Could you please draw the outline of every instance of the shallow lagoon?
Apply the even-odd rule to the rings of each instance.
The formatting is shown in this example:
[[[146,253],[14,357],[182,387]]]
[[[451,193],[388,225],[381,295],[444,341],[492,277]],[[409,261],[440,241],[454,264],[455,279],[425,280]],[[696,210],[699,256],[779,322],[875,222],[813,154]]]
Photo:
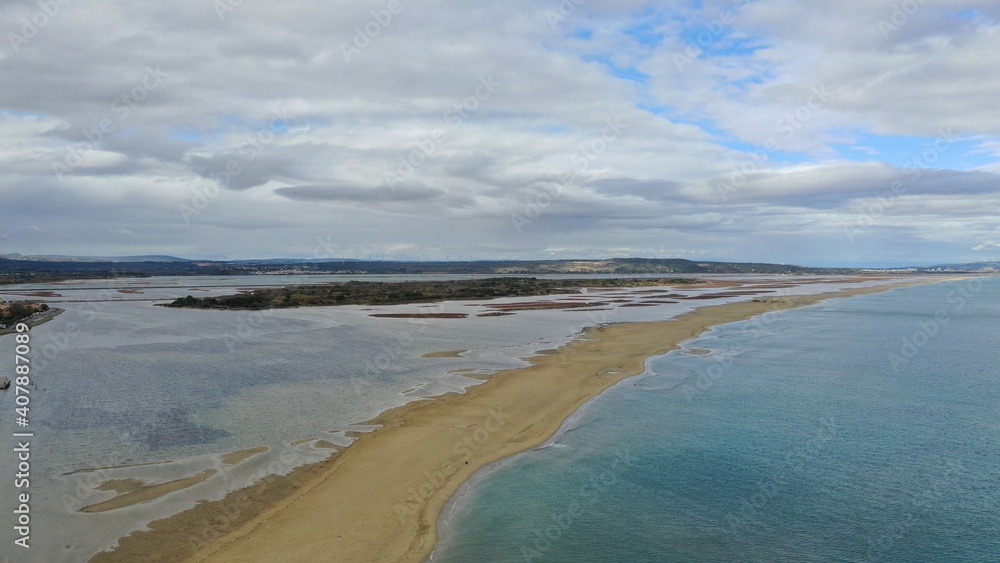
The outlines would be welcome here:
[[[291,444],[309,437],[343,446],[351,443],[350,431],[368,429],[357,425],[388,408],[408,401],[461,389],[477,382],[454,371],[482,373],[524,365],[522,358],[567,342],[584,327],[600,323],[664,319],[722,299],[630,308],[611,305],[608,311],[526,311],[503,317],[422,320],[370,318],[371,308],[355,306],[274,310],[265,312],[178,310],[155,307],[153,299],[172,299],[191,292],[208,295],[233,292],[233,286],[281,285],[283,277],[249,276],[244,279],[145,279],[32,286],[29,290],[51,290],[63,296],[48,300],[67,312],[32,331],[35,361],[33,377],[39,387],[32,402],[33,456],[33,529],[47,532],[37,535],[32,554],[51,560],[78,560],[113,545],[117,538],[149,522],[191,507],[200,499],[216,499],[271,472],[284,473],[330,454],[315,442]],[[147,503],[99,514],[80,514],[79,509],[115,496],[96,488],[106,481],[139,479],[154,483],[183,478],[207,470],[220,472],[203,483]],[[415,304],[377,308],[382,312],[482,312],[481,303],[450,302],[432,310]],[[272,449],[231,468],[221,461],[224,453],[261,446]],[[445,350],[468,350],[459,358],[422,358],[422,354]],[[837,282],[789,289],[793,293],[830,290]],[[5,448],[8,444],[11,420],[3,419]],[[13,294],[28,288],[6,287],[0,294]],[[4,395],[0,407],[12,407],[12,396]],[[13,339],[4,338],[0,346],[13,346]],[[709,291],[679,288],[694,295]],[[538,298],[497,300],[504,303]],[[115,466],[97,471],[69,472]]]

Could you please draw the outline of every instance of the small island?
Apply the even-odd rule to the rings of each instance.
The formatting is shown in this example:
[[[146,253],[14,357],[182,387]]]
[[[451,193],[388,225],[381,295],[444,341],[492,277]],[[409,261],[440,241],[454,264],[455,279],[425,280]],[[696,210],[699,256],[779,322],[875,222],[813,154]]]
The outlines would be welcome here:
[[[577,294],[587,288],[622,288],[703,284],[703,280],[688,278],[614,278],[592,279],[540,279],[529,277],[502,277],[468,280],[392,282],[352,282],[253,290],[236,295],[198,298],[188,295],[163,306],[177,308],[223,309],[258,309],[342,305],[363,305],[367,306],[438,302],[446,300],[467,300],[564,294]]]

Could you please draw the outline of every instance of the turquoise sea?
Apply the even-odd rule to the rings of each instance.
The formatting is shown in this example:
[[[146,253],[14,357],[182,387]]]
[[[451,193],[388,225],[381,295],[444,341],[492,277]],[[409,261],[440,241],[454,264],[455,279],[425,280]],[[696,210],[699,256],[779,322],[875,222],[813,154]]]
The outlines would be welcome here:
[[[460,493],[442,520],[442,539],[432,559],[436,562],[501,561],[575,562],[700,561],[1000,561],[1000,277],[913,287],[879,294],[836,300],[716,328],[685,347],[712,351],[706,356],[679,350],[648,361],[648,374],[623,382],[586,406],[548,445],[487,468]]]

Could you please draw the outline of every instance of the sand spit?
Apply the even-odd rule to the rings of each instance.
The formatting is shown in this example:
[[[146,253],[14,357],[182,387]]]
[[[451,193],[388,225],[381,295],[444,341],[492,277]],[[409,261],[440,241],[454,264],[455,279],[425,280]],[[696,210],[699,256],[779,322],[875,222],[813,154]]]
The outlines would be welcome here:
[[[825,299],[880,292],[897,287],[940,280],[852,288],[820,294],[786,296],[781,303],[748,301],[706,306],[667,321],[613,324],[589,329],[579,338],[559,348],[557,354],[528,357],[529,367],[502,371],[462,394],[452,393],[389,410],[368,423],[382,426],[360,436],[354,444],[329,460],[293,471],[289,476],[265,478],[262,491],[254,485],[214,503],[205,503],[192,510],[151,524],[152,532],[139,532],[123,539],[117,552],[98,554],[96,561],[133,561],[148,553],[164,554],[163,560],[227,561],[423,561],[436,544],[436,520],[447,501],[479,467],[544,443],[582,404],[623,379],[644,372],[646,358],[663,354],[715,325],[744,320],[763,313],[814,304]],[[226,503],[242,498],[247,502],[236,521],[204,542],[187,542],[188,535],[201,538],[205,519],[225,509]]]
[[[136,479],[116,480],[105,482],[98,488],[104,490],[112,490],[123,493],[111,499],[81,508],[79,512],[93,513],[104,512],[148,502],[157,499],[173,492],[181,490],[202,482],[216,474],[217,470],[209,469],[190,477],[158,484],[148,485],[144,482]]]

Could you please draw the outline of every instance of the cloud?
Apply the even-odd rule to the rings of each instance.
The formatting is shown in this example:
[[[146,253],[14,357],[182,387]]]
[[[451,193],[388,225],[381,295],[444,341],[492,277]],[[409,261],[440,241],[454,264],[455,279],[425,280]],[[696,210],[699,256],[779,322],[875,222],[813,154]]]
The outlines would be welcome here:
[[[1000,249],[1000,243],[990,240],[980,244],[972,247],[971,249],[978,252],[990,250],[995,249]]]
[[[372,6],[346,4],[335,10],[317,0],[283,3],[245,2],[220,15],[210,1],[170,2],[96,0],[87,4],[65,3],[30,40],[0,45],[0,70],[6,82],[0,104],[0,197],[6,213],[4,249],[53,255],[174,254],[211,257],[310,256],[317,236],[331,235],[351,257],[565,257],[633,252],[789,262],[906,260],[955,261],[981,241],[995,239],[1000,167],[1000,82],[989,63],[1000,44],[1000,6],[991,1],[927,2],[892,28],[893,5],[856,0],[655,2],[591,0],[556,22],[548,15],[560,5],[517,0],[491,5],[445,0],[428,7],[407,6],[370,39],[356,36],[372,19]],[[16,34],[36,4],[7,2],[0,7],[0,30]],[[935,162],[918,166],[907,156],[933,145],[944,129],[957,139]],[[853,245],[842,234],[861,217],[873,219]],[[511,218],[538,213],[520,233]],[[178,207],[198,204],[198,215],[185,218]],[[607,123],[618,121],[624,130],[610,135]],[[876,218],[864,214],[880,205],[885,208]],[[905,189],[886,197],[896,181]]]
[[[277,188],[274,193],[292,200],[312,202],[351,202],[362,203],[385,202],[407,202],[430,201],[442,198],[445,194],[444,190],[430,188],[412,187],[403,187],[393,188],[381,186],[369,187],[346,185],[311,185]]]
[[[598,193],[614,196],[630,195],[653,201],[658,200],[669,200],[677,197],[677,193],[682,184],[668,180],[643,180],[628,178],[609,178],[592,181],[587,185],[592,188]]]

